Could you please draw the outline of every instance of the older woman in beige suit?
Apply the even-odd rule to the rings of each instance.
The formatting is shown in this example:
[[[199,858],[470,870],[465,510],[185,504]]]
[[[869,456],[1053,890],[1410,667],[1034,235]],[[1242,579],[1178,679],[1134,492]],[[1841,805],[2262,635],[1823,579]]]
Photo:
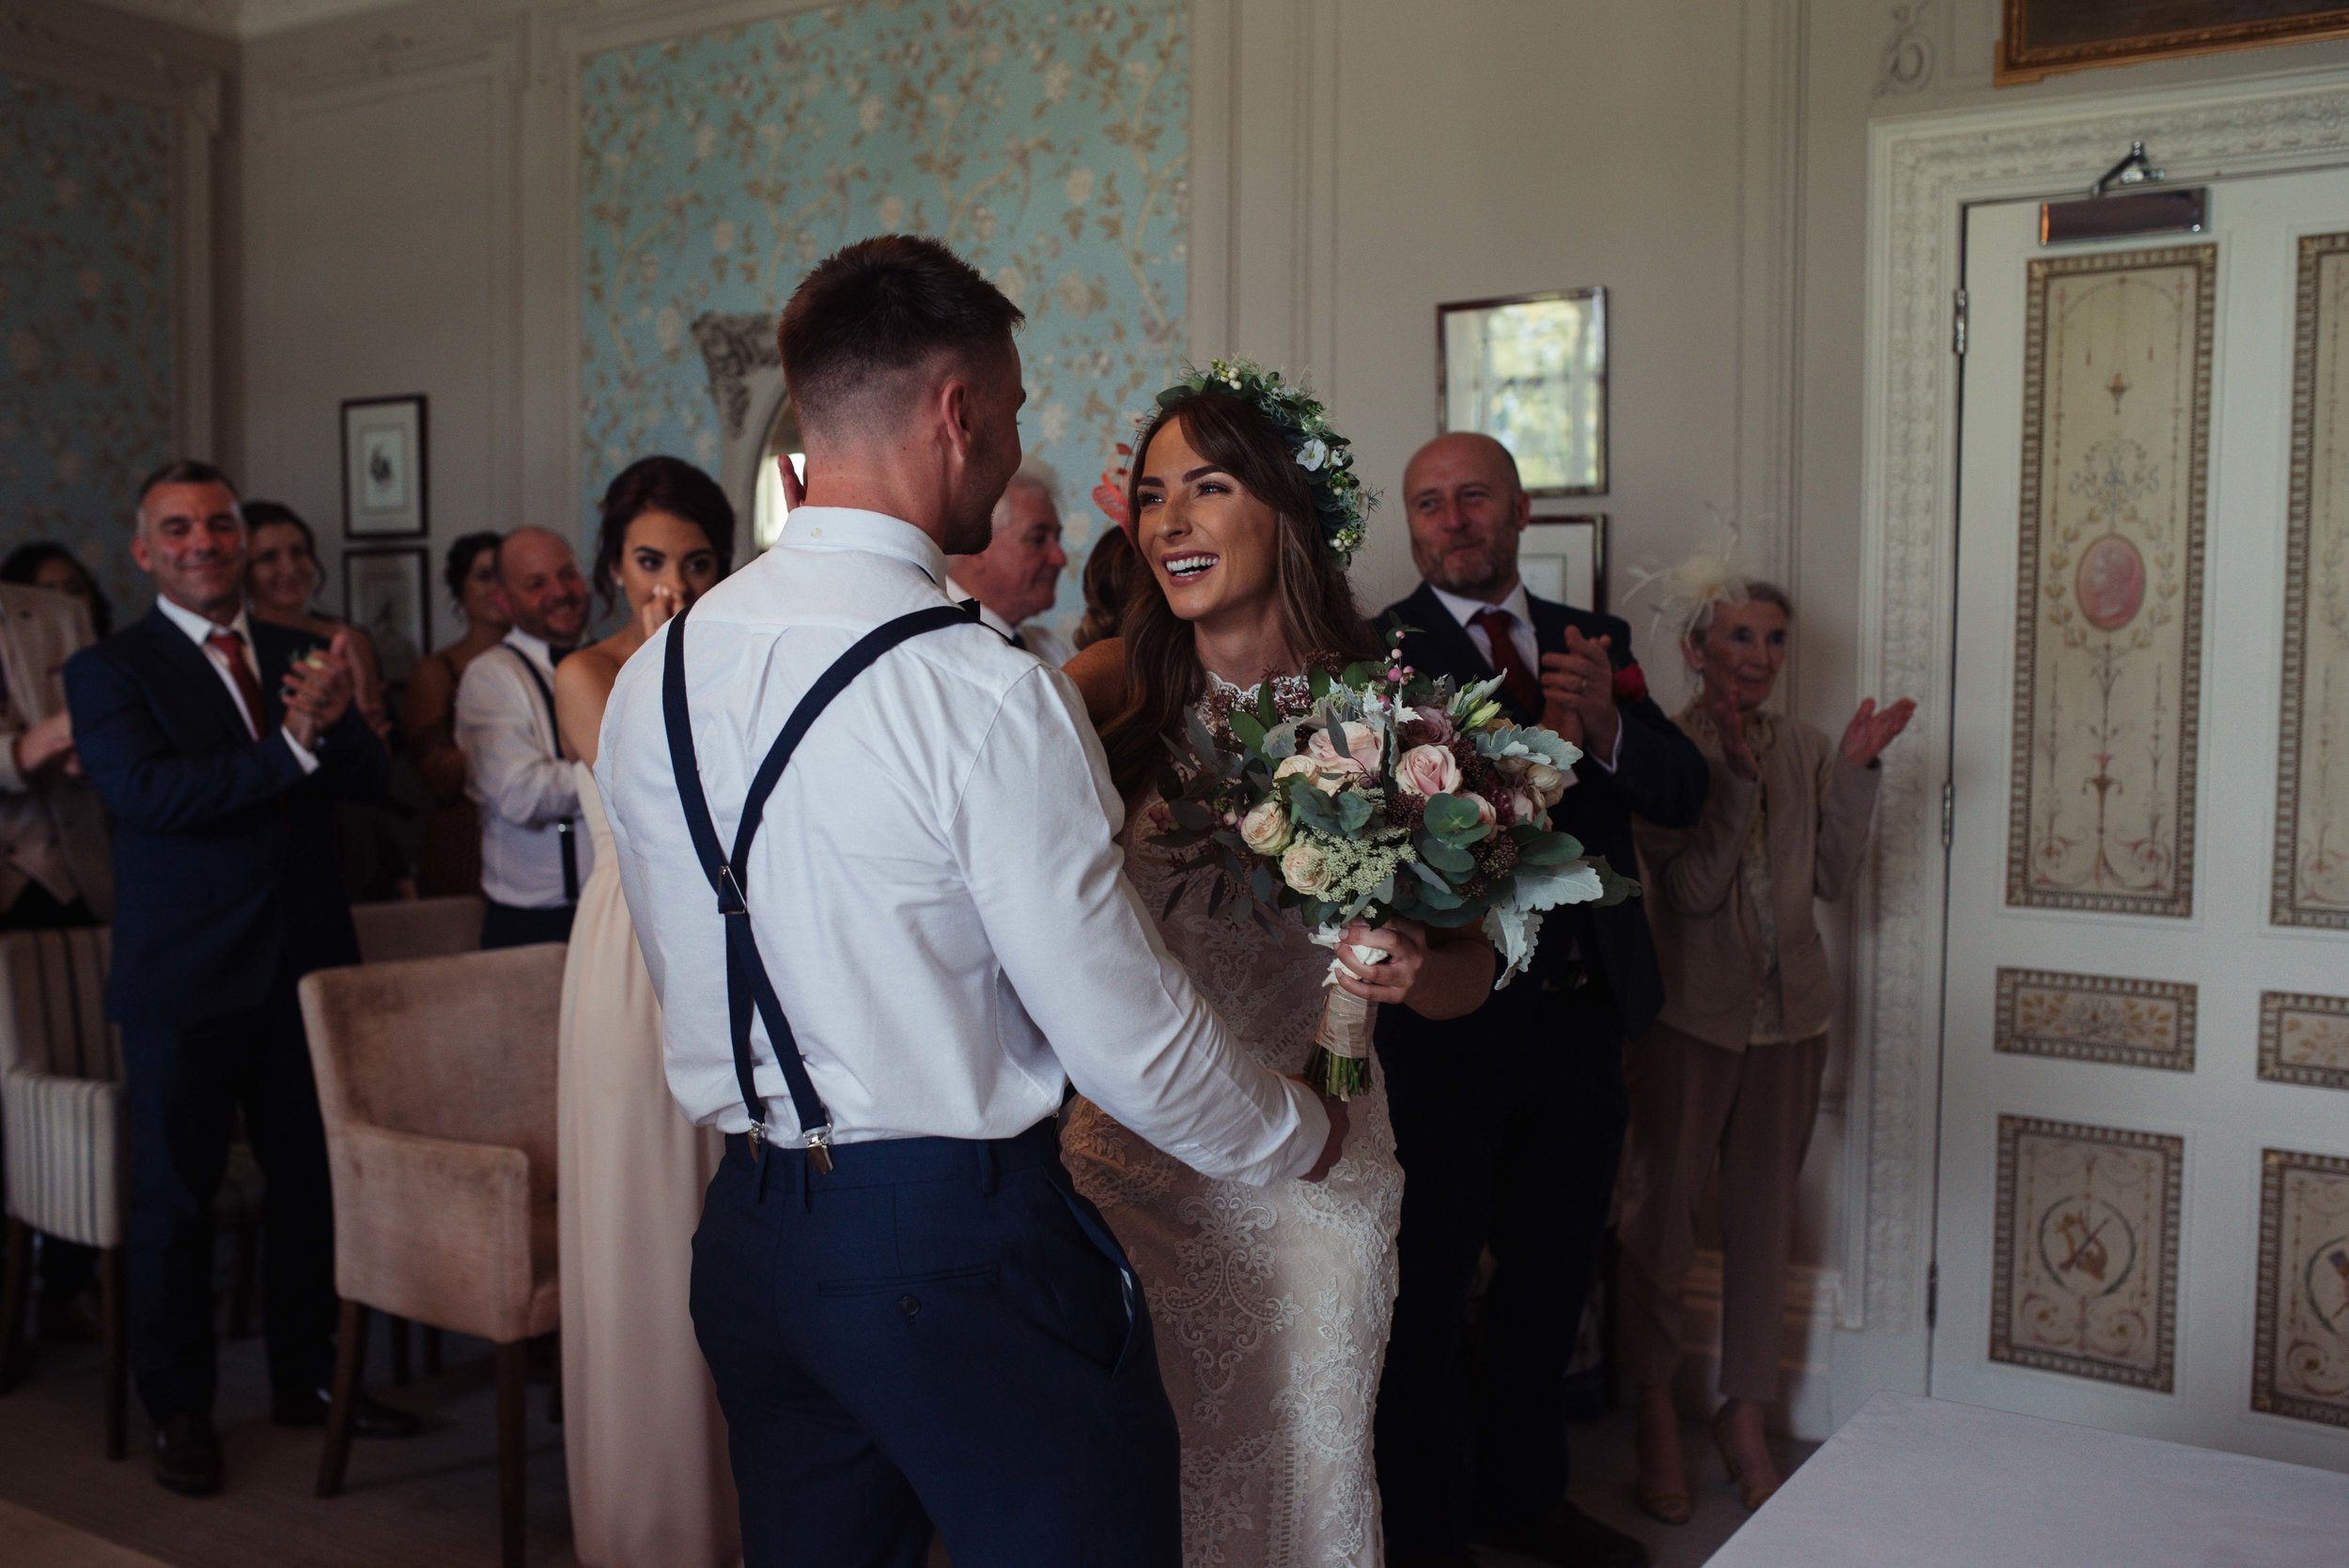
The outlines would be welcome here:
[[[1841,897],[1862,863],[1877,784],[1876,756],[1906,726],[1915,705],[1862,703],[1837,744],[1813,726],[1765,710],[1785,657],[1793,607],[1781,589],[1721,575],[1693,598],[1682,650],[1702,685],[1676,720],[1705,754],[1712,773],[1703,816],[1687,831],[1639,826],[1646,891],[1667,995],[1659,1020],[1630,1052],[1632,1111],[1621,1224],[1624,1356],[1642,1392],[1639,1428],[1640,1503],[1657,1519],[1680,1524],[1692,1513],[1671,1390],[1683,1343],[1680,1294],[1694,1257],[1693,1210],[1719,1170],[1724,1261],[1720,1392],[1712,1433],[1747,1507],[1759,1507],[1780,1482],[1765,1436],[1765,1410],[1779,1396],[1778,1339],[1789,1258],[1796,1183],[1817,1109],[1834,986],[1812,901]]]

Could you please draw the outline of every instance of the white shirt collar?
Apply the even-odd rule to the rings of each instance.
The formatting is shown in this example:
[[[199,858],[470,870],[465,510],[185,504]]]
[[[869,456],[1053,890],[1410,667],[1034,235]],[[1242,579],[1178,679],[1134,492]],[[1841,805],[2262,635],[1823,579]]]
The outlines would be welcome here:
[[[980,612],[982,623],[1007,640],[1017,634],[1017,628],[981,601]],[[949,575],[945,581],[944,587],[949,598],[958,602],[967,599],[976,599],[977,596],[960,585]]]
[[[517,626],[510,629],[504,642],[522,653],[539,667],[551,671],[553,667],[552,645],[549,642],[526,631]]]
[[[1430,582],[1428,585],[1439,599],[1463,628],[1468,627],[1476,615],[1488,609],[1499,609],[1515,617],[1517,623],[1529,629],[1532,626],[1528,594],[1520,579],[1512,588],[1509,594],[1497,601],[1486,601],[1453,594]]]
[[[902,561],[924,572],[934,583],[944,584],[948,580],[945,556],[935,539],[906,520],[859,508],[803,505],[789,512],[777,550],[847,550],[877,554]]]
[[[253,647],[247,611],[241,604],[233,620],[226,623],[217,623],[159,594],[154,601],[157,608],[200,648],[204,648],[210,638],[224,629],[232,630],[241,638],[248,650]]]

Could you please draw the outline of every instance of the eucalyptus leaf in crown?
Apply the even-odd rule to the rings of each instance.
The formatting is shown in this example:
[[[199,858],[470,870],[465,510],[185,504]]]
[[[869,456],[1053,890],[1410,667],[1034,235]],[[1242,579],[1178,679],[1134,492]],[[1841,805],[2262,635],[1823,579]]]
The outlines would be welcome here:
[[[1189,394],[1211,390],[1233,395],[1251,404],[1279,429],[1294,461],[1305,472],[1325,542],[1343,564],[1349,561],[1365,537],[1368,513],[1377,500],[1354,473],[1350,442],[1330,427],[1323,405],[1304,386],[1285,381],[1281,373],[1244,360],[1216,359],[1158,395],[1161,408]]]

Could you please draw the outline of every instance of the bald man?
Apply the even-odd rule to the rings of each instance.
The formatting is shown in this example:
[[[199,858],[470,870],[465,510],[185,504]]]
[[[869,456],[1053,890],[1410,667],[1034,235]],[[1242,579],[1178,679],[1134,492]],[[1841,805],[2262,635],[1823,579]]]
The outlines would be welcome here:
[[[498,548],[496,594],[513,628],[501,646],[467,664],[455,703],[455,737],[468,763],[467,791],[478,807],[482,829],[482,887],[487,903],[481,941],[485,950],[567,939],[593,852],[582,827],[574,765],[561,754],[551,685],[555,663],[580,641],[587,614],[587,588],[569,542],[548,530],[525,527],[506,536]]]
[[[1470,1539],[1574,1568],[1642,1568],[1641,1545],[1578,1510],[1566,1498],[1565,1373],[1596,1259],[1627,1117],[1622,1048],[1655,1017],[1661,985],[1643,911],[1636,901],[1605,909],[1567,906],[1546,918],[1531,970],[1465,1017],[1436,1023],[1402,1008],[1381,1009],[1377,1036],[1406,1185],[1399,1245],[1400,1290],[1377,1409],[1377,1454],[1392,1568],[1471,1568]],[[1422,447],[1406,468],[1402,491],[1421,587],[1385,613],[1413,629],[1402,645],[1407,663],[1466,682],[1500,676],[1510,718],[1555,729],[1585,753],[1552,820],[1623,874],[1637,876],[1630,817],[1686,827],[1701,813],[1708,774],[1701,753],[1645,694],[1624,621],[1530,597],[1518,575],[1518,549],[1532,511],[1509,452],[1488,436],[1453,432]],[[1481,1254],[1488,1246],[1497,1263],[1482,1309],[1481,1358],[1472,1376],[1465,1368],[1461,1328]]]

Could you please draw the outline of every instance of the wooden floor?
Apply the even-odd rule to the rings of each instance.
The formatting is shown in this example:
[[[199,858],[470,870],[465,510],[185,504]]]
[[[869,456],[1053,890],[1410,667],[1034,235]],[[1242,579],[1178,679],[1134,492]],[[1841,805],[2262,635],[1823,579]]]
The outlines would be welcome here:
[[[378,1330],[370,1383],[387,1400],[426,1416],[426,1431],[413,1440],[355,1443],[346,1490],[332,1501],[313,1497],[321,1435],[269,1423],[263,1347],[257,1338],[226,1346],[217,1412],[226,1460],[227,1488],[213,1498],[187,1499],[158,1488],[146,1457],[149,1428],[132,1402],[131,1458],[112,1465],[103,1457],[100,1358],[96,1348],[34,1343],[30,1375],[0,1402],[0,1498],[65,1528],[30,1556],[0,1517],[0,1560],[13,1568],[153,1568],[149,1560],[176,1568],[490,1568],[498,1562],[493,1368],[486,1343],[451,1337],[443,1374],[397,1391],[385,1387],[384,1335]],[[529,1561],[533,1568],[574,1568],[559,1428],[546,1421],[545,1388],[533,1385],[529,1443]],[[83,1533],[146,1557],[88,1556]]]
[[[0,1560],[15,1568],[495,1568],[497,1531],[492,1364],[486,1344],[451,1338],[444,1373],[396,1391],[385,1387],[384,1335],[376,1333],[371,1385],[388,1400],[425,1415],[428,1430],[413,1441],[357,1443],[345,1493],[330,1502],[313,1498],[319,1435],[269,1424],[262,1347],[257,1338],[225,1347],[219,1415],[228,1469],[227,1490],[211,1499],[185,1499],[157,1488],[145,1457],[146,1421],[133,1408],[132,1458],[111,1465],[103,1458],[99,1358],[95,1348],[35,1344],[31,1376],[0,1402]],[[1665,1528],[1639,1514],[1631,1502],[1631,1415],[1623,1409],[1572,1429],[1578,1504],[1649,1545],[1657,1568],[1699,1568],[1746,1519],[1700,1428],[1684,1432],[1699,1514],[1687,1527]],[[532,1387],[529,1497],[531,1568],[573,1568],[559,1427],[547,1422],[544,1386]],[[1486,1551],[1485,1568],[1539,1568],[1528,1560]],[[1813,1447],[1780,1441],[1781,1461],[1792,1467]]]

